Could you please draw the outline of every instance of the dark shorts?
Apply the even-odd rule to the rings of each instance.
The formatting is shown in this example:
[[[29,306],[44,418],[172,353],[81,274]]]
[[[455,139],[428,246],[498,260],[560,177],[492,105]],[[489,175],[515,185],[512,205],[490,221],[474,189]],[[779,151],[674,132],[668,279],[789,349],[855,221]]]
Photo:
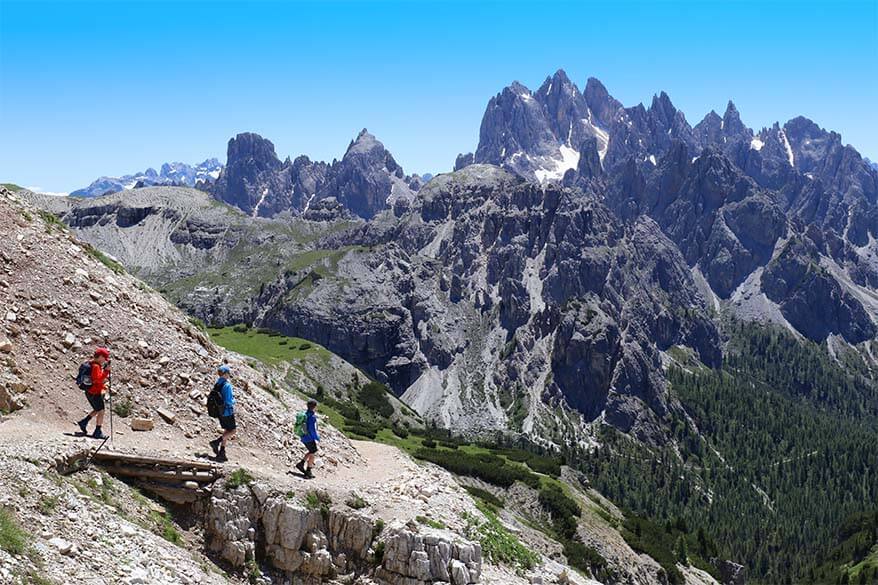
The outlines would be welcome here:
[[[309,453],[317,453],[318,449],[317,442],[315,441],[307,441],[309,442],[304,442],[304,444],[307,449]]]
[[[94,411],[101,411],[105,409],[105,402],[103,394],[94,394],[86,393],[86,397],[90,405]]]
[[[227,416],[220,416],[219,419],[220,425],[222,429],[227,431],[231,431],[236,429],[236,423],[234,414]]]

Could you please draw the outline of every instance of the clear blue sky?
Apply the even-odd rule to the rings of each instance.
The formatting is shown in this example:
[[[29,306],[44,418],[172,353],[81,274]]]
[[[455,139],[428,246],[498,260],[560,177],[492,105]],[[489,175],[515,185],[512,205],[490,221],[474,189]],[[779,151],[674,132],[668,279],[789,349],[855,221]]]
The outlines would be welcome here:
[[[0,179],[54,191],[70,191],[103,174],[116,175],[175,160],[194,163],[212,155],[224,160],[227,140],[240,131],[255,131],[273,140],[281,157],[303,153],[318,159],[339,158],[361,127],[369,127],[410,173],[448,171],[457,152],[474,150],[485,102],[515,78],[533,89],[560,67],[582,88],[588,76],[598,77],[626,106],[649,100],[664,89],[693,124],[712,108],[721,112],[732,97],[746,123],[757,128],[801,114],[836,132],[873,160],[878,158],[878,0],[829,2],[494,2],[354,2],[288,3],[52,2],[0,0]]]

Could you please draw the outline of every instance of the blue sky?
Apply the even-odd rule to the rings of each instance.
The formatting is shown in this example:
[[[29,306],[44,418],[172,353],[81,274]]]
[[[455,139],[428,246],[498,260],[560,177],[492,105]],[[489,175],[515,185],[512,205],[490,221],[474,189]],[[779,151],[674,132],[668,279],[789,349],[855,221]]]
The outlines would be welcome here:
[[[598,77],[626,106],[649,100],[664,89],[693,124],[712,108],[722,113],[728,99],[733,98],[746,124],[757,128],[801,114],[836,132],[870,158],[878,160],[878,0],[823,2],[625,2],[250,2],[20,2],[0,1],[0,179],[53,191],[70,191],[103,174],[116,175],[175,160],[196,162],[213,155],[224,161],[226,143],[236,132],[255,131],[273,140],[281,157],[303,153],[317,159],[340,158],[350,140],[365,126],[384,142],[407,172],[441,172],[450,168],[457,153],[475,149],[481,115],[489,98],[515,79],[534,89],[560,67],[581,87],[589,76]]]

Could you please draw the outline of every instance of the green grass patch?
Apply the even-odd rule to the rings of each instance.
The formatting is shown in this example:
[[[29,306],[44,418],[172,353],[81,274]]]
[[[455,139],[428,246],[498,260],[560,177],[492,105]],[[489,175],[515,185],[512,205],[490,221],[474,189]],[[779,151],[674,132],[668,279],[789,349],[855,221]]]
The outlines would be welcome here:
[[[0,186],[2,186],[13,192],[17,192],[23,190],[23,187],[13,183],[0,183]]]
[[[158,529],[158,534],[167,541],[177,545],[179,545],[183,542],[182,536],[166,513],[153,510],[150,512],[150,516]]]
[[[536,566],[540,560],[539,555],[525,546],[508,530],[504,527],[495,513],[486,506],[477,504],[485,517],[484,521],[469,513],[464,513],[464,519],[467,525],[466,529],[467,537],[478,541],[486,558],[495,563],[500,563],[521,569],[528,570]]]
[[[419,515],[414,519],[419,523],[430,527],[436,529],[443,529],[447,527],[444,522],[427,517],[425,516]]]
[[[28,543],[28,535],[26,531],[21,528],[10,510],[4,508],[0,508],[0,548],[10,554],[14,555],[18,555],[22,554],[26,551]]]
[[[231,489],[235,489],[241,486],[253,484],[254,478],[250,472],[243,468],[239,468],[232,472],[226,482],[226,486]]]
[[[88,254],[103,264],[113,272],[118,275],[125,273],[124,267],[118,262],[112,259],[102,252],[98,250],[89,244],[83,244],[83,247]]]
[[[42,496],[38,503],[38,508],[40,512],[44,515],[51,515],[57,508],[58,500],[58,496]]]
[[[283,362],[316,358],[328,363],[331,353],[321,346],[300,338],[285,336],[273,331],[265,329],[253,329],[240,325],[220,328],[210,327],[206,328],[212,339],[218,344],[234,352],[249,356],[271,365],[276,365]]]

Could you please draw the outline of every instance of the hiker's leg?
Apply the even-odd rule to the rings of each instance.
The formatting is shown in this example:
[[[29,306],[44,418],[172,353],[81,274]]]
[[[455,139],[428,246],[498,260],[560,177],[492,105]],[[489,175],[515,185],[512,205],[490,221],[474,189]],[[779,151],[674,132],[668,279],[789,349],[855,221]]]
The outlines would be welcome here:
[[[221,442],[222,446],[222,449],[225,449],[227,442],[233,438],[236,434],[236,430],[228,430],[223,433]]]
[[[103,422],[105,410],[101,410],[97,412],[96,412],[95,416],[96,420],[96,426],[101,427]]]
[[[311,452],[310,452],[305,456],[307,468],[310,469],[314,466],[314,462],[315,454]]]

